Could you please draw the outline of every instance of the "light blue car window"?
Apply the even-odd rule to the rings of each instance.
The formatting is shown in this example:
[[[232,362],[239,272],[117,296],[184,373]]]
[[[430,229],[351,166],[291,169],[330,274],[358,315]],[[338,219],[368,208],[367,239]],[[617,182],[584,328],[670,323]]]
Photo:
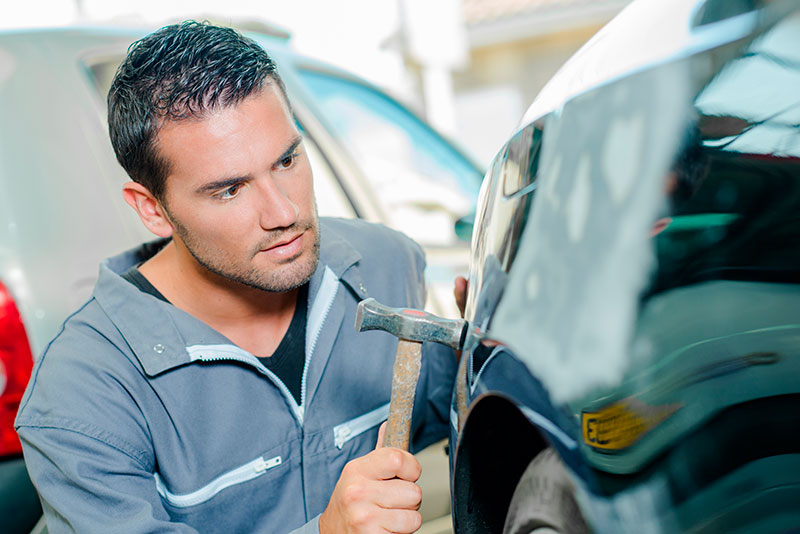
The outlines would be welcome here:
[[[349,151],[368,179],[375,185],[375,189],[396,227],[402,228],[413,238],[426,245],[448,245],[456,241],[454,226],[456,219],[473,212],[482,177],[481,172],[451,145],[401,105],[381,92],[353,80],[315,71],[300,71],[307,88],[317,100],[320,108],[335,136]]]

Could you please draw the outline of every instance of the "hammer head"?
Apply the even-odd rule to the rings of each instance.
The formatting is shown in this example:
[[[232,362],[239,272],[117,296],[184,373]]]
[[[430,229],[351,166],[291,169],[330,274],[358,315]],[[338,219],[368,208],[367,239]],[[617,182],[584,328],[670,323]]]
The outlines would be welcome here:
[[[372,297],[359,302],[355,324],[355,330],[360,332],[368,330],[383,330],[392,334],[401,339],[420,342],[436,342],[447,345],[460,351],[467,324],[463,319],[456,320],[443,318],[420,310],[405,308],[394,308],[380,304]]]

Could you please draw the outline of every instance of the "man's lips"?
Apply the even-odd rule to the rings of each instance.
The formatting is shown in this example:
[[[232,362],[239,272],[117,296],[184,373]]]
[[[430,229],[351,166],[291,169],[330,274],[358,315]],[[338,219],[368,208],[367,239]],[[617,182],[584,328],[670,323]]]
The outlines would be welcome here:
[[[275,244],[261,249],[260,252],[265,253],[271,256],[286,258],[294,256],[302,251],[304,231],[300,233],[285,239],[283,239]]]

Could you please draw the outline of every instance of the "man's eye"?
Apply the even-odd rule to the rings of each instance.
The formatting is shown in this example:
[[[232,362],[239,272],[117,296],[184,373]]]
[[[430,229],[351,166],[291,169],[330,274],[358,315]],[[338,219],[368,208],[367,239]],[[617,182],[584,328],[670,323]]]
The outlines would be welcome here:
[[[279,163],[279,167],[282,169],[290,169],[294,164],[297,156],[296,152],[282,159]]]
[[[225,189],[216,195],[218,199],[219,198],[224,200],[229,199],[235,197],[241,187],[241,184],[237,184],[229,187]]]

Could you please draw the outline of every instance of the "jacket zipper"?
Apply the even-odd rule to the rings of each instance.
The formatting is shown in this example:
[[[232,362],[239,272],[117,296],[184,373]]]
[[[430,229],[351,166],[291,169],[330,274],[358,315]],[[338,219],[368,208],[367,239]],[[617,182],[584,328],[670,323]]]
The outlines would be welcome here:
[[[338,425],[333,428],[334,441],[337,448],[341,450],[345,443],[380,424],[388,418],[389,410],[389,403],[382,406],[344,423]]]
[[[301,380],[301,400],[300,407],[301,423],[304,416],[306,400],[307,384],[307,376],[311,359],[323,326],[332,306],[338,291],[338,278],[329,267],[326,267],[321,284],[314,302],[309,312],[306,346],[306,359]]]
[[[281,455],[266,460],[260,457],[213,480],[205,486],[195,491],[185,494],[175,494],[169,491],[158,474],[154,475],[158,492],[164,500],[174,507],[183,508],[191,507],[206,502],[226,488],[260,477],[268,471],[282,464]]]
[[[313,352],[325,321],[333,304],[338,288],[338,279],[330,268],[326,267],[321,285],[310,311],[307,332],[311,334],[307,339],[304,367],[301,382],[301,401],[299,405],[287,387],[280,378],[267,368],[254,356],[235,345],[195,345],[186,348],[191,361],[215,361],[232,360],[250,364],[269,377],[277,386],[289,403],[298,422],[303,426],[304,418],[308,371]]]
[[[254,356],[235,345],[195,345],[186,348],[188,354],[189,354],[191,361],[202,361],[206,362],[231,360],[246,363],[255,367],[261,372],[269,377],[278,387],[291,406],[295,416],[302,425],[303,419],[302,409],[298,405],[288,388],[273,372],[268,369]]]

